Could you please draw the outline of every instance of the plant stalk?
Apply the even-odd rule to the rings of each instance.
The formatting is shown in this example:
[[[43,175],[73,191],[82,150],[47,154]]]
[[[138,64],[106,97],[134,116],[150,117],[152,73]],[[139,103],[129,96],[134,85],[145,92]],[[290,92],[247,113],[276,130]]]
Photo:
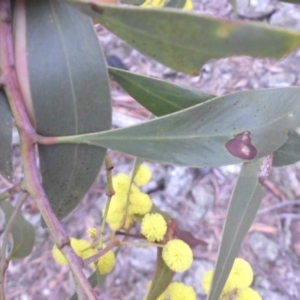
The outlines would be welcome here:
[[[58,247],[63,253],[68,261],[76,281],[87,296],[88,300],[95,300],[98,298],[83,272],[82,268],[82,264],[70,245],[70,241],[63,228],[53,211],[40,181],[40,176],[38,167],[36,163],[35,141],[37,135],[29,120],[23,100],[15,68],[11,13],[11,0],[0,0],[0,64],[2,67],[2,76],[4,85],[4,89],[7,95],[11,109],[20,138],[21,153],[23,164],[24,176],[23,187],[34,199],[39,210],[46,223],[53,238]]]
[[[108,155],[105,156],[106,176],[107,181],[106,186],[106,194],[108,198],[107,199],[104,214],[102,221],[100,233],[99,245],[99,249],[102,249],[103,243],[103,238],[105,225],[107,216],[109,209],[110,203],[112,198],[115,193],[113,186],[112,179],[112,171],[114,167]]]

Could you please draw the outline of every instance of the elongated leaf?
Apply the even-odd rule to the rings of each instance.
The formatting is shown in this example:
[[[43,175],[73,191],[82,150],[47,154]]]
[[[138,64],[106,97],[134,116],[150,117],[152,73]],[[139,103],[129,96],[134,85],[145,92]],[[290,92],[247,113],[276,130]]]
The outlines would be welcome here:
[[[122,5],[123,4],[138,5],[142,5],[145,1],[146,0],[121,0]]]
[[[300,0],[280,0],[278,1],[289,3],[300,4]]]
[[[13,246],[9,255],[9,259],[21,259],[26,257],[31,254],[34,245],[35,239],[35,232],[34,228],[31,223],[26,220],[21,213],[18,213],[13,224],[11,232],[13,240]],[[7,222],[10,218],[15,208],[9,203],[5,201],[0,202],[0,209],[3,210]]]
[[[286,88],[240,92],[212,99],[193,107],[138,125],[122,129],[92,134],[58,138],[61,143],[86,143],[117,150],[146,159],[168,164],[182,165],[196,167],[216,166],[234,164],[259,158],[275,151],[288,139],[288,131],[300,125],[300,104],[298,100],[300,88],[292,87]]]
[[[222,236],[222,239],[216,264],[210,293],[207,300],[212,300],[219,299],[222,291],[235,259],[237,257],[240,246],[244,237],[248,231],[251,225],[254,220],[261,202],[263,194],[263,188],[258,179],[258,174],[261,163],[258,161],[247,163],[245,163],[242,168],[232,196],[230,201],[227,215]]]
[[[36,0],[27,0],[27,40],[29,77],[36,125],[38,133],[42,135],[64,135],[100,131],[110,128],[111,124],[111,111],[109,86],[105,60],[96,34],[91,21],[88,17],[69,5],[53,0],[40,1]],[[101,167],[106,149],[83,145],[78,146],[70,145],[57,145],[55,146],[39,146],[40,160],[43,185],[56,214],[60,219],[74,209],[93,183]]]
[[[201,90],[187,86],[179,85],[156,79],[113,68],[109,68],[109,74],[126,92],[151,112],[157,116],[163,116],[198,104],[216,97]],[[290,134],[288,139],[274,154],[273,166],[282,166],[292,164],[300,160],[300,136],[294,131]],[[296,150],[298,146],[299,151]]]
[[[176,70],[191,74],[198,75],[200,69],[208,60],[236,55],[243,55],[280,58],[296,48],[300,42],[300,36],[298,32],[273,27],[259,23],[228,20],[214,18],[209,16],[172,9],[158,9],[135,7],[113,6],[106,6],[95,0],[93,1],[84,0],[72,1],[67,1],[92,17],[139,51]]]
[[[11,112],[8,104],[6,96],[3,90],[0,88],[0,172],[7,180],[12,181],[12,129],[13,125]]]
[[[162,249],[158,247],[157,252],[157,256],[156,269],[155,274],[150,287],[149,291],[145,300],[157,300],[162,293],[166,290],[175,274],[175,272],[169,269],[164,262],[162,258]]]
[[[295,131],[291,131],[288,139],[278,150],[274,152],[273,162],[273,166],[278,167],[284,166],[296,163],[296,162],[300,161],[300,138],[299,134]]]
[[[195,105],[216,97],[201,90],[189,86],[179,85],[156,79],[113,68],[109,68],[109,73],[113,80],[114,80],[130,95],[137,101],[152,113],[157,116],[163,116]]]

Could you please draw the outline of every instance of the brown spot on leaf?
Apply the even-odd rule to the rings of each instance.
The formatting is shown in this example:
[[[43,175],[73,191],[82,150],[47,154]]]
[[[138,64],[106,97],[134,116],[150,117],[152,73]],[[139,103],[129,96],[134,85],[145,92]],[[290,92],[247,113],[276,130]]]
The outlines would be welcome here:
[[[257,154],[257,150],[251,143],[251,138],[250,136],[251,134],[248,130],[237,135],[231,140],[227,142],[225,146],[229,153],[236,157],[247,160],[250,160],[255,158]]]
[[[103,12],[103,9],[98,7],[96,4],[90,3],[91,9],[96,12],[100,14],[104,13]]]

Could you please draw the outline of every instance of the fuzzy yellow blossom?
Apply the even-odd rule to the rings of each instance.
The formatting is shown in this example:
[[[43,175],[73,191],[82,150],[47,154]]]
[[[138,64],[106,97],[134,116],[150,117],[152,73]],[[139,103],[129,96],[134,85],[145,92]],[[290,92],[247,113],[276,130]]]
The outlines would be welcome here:
[[[161,214],[156,213],[146,214],[142,221],[141,226],[141,232],[149,241],[153,242],[158,241],[162,241],[166,233],[167,229],[167,224],[164,218]]]
[[[251,265],[245,260],[241,258],[236,258],[232,267],[231,271],[227,280],[226,285],[228,289],[234,289],[232,288],[242,289],[250,286],[253,280],[253,271]]]
[[[237,295],[236,300],[262,300],[262,298],[259,294],[259,293],[252,289],[248,287],[248,288],[243,289],[238,291]]]
[[[192,10],[193,8],[193,4],[192,0],[186,0],[185,4],[183,8],[185,10]]]
[[[84,259],[83,257],[84,257],[83,251],[87,250],[90,246],[91,245],[87,240],[79,239],[78,239],[71,237],[70,240],[70,244],[76,255]],[[55,261],[62,265],[68,265],[68,262],[63,253],[62,253],[57,247],[55,243],[52,249],[52,255]]]
[[[147,0],[140,6],[143,7],[162,7],[166,4],[166,0]]]
[[[97,269],[100,274],[106,274],[110,272],[111,272],[115,265],[116,261],[115,255],[113,251],[111,250],[107,252],[107,253],[100,257],[97,263]],[[103,248],[106,248],[106,246],[107,245],[103,244]]]
[[[119,197],[115,196],[113,196],[109,204],[109,207],[106,219],[106,221],[109,225],[112,230],[116,230],[121,226],[124,216],[124,206],[122,202],[120,202]],[[103,217],[106,209],[106,206],[105,206],[102,212]]]
[[[87,233],[90,238],[95,238],[97,235],[97,228],[93,227],[89,228],[88,227]]]
[[[131,214],[127,214],[125,224],[124,226],[126,230],[127,229],[134,223],[134,219],[132,215]]]
[[[173,239],[168,242],[163,248],[162,255],[162,257],[167,266],[172,270],[176,272],[183,272],[190,268],[191,265],[193,261],[193,254],[191,249],[190,246],[181,240],[177,239]]]
[[[118,173],[117,175],[112,178],[112,182],[114,190],[117,195],[120,194],[127,194],[130,184],[130,179],[129,175],[128,175],[124,173]]]
[[[129,209],[130,214],[133,214],[144,215],[151,211],[152,206],[152,202],[150,196],[147,194],[140,192],[138,193],[134,193],[130,196],[130,200]]]
[[[206,272],[205,273],[202,279],[202,287],[206,294],[208,294],[209,293],[212,280],[213,274],[213,270],[210,270]]]
[[[259,294],[256,292],[249,288],[253,280],[253,271],[250,264],[242,258],[236,258],[233,265],[222,292],[221,299],[229,297],[229,295],[236,294],[240,295],[245,298],[235,298],[243,300],[246,299],[247,294],[251,295],[252,291],[253,291],[253,294]],[[205,273],[202,280],[202,286],[207,295],[209,292],[213,276],[213,271],[211,270]],[[243,295],[245,289],[246,296]],[[252,300],[251,296],[248,300]],[[254,300],[257,298],[253,298]]]
[[[134,178],[134,181],[137,186],[143,186],[145,185],[151,180],[152,174],[151,170],[149,166],[145,164],[141,164]]]
[[[182,283],[178,282],[174,282],[172,283],[171,283],[168,289],[168,292],[170,296],[170,300],[196,300],[196,293],[193,287],[192,286],[188,286]]]
[[[126,221],[124,227],[129,228],[134,221],[133,215],[144,215],[150,211],[152,206],[152,202],[150,198],[147,194],[141,192],[139,188],[133,183],[130,189],[130,183],[131,179],[128,175],[123,173],[120,173],[113,177],[113,186],[115,191],[115,195],[110,199],[109,209],[107,214],[106,221],[112,230],[116,230],[120,228],[124,220],[126,203],[129,197],[128,209],[128,213],[126,217]],[[150,169],[146,165],[142,165],[143,167],[138,171],[137,176],[138,174],[137,180],[140,184],[149,181],[151,177],[151,173]],[[105,211],[106,207],[103,208],[102,215],[104,216]]]

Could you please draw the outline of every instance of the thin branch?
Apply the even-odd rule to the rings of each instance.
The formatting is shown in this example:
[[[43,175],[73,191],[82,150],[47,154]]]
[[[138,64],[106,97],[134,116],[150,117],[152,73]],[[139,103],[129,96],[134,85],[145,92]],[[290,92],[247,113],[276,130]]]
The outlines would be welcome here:
[[[105,156],[106,176],[107,181],[106,186],[106,194],[108,198],[107,198],[104,215],[102,221],[100,233],[99,248],[102,249],[103,243],[103,238],[105,225],[110,204],[112,198],[115,193],[112,182],[112,171],[114,167],[108,155]]]
[[[119,246],[121,243],[120,241],[116,240],[111,243],[112,244],[107,245],[107,247],[101,250],[96,254],[84,260],[84,265],[86,266],[96,261],[105,254],[115,247]]]
[[[6,199],[11,197],[21,192],[21,189],[20,184],[18,184],[14,186],[10,188],[9,188],[0,194],[0,202],[6,200]]]
[[[28,193],[24,193],[20,198],[17,204],[8,221],[7,222],[3,235],[1,248],[0,273],[0,294],[1,300],[5,300],[5,276],[9,263],[9,259],[7,259],[6,255],[6,251],[10,234],[15,220],[23,204],[29,195]]]
[[[35,149],[36,133],[29,120],[24,104],[15,68],[12,28],[10,0],[0,0],[0,64],[2,68],[4,82],[4,86],[20,137],[21,154],[23,163],[24,173],[24,188],[34,199],[39,210],[45,221],[54,240],[58,247],[63,253],[68,261],[77,283],[83,289],[89,300],[95,300],[98,298],[83,272],[82,268],[82,264],[70,245],[70,241],[63,228],[54,213],[40,181],[39,170],[36,161],[36,154]],[[24,5],[24,0],[20,0]]]

